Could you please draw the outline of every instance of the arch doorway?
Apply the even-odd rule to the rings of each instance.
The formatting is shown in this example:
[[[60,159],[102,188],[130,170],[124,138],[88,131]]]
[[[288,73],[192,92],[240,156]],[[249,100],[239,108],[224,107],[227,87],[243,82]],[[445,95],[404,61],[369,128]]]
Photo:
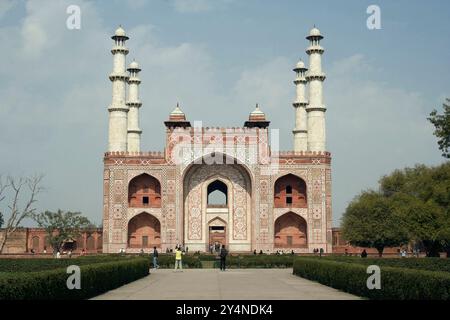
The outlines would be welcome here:
[[[292,212],[289,212],[276,219],[275,224],[275,238],[274,240],[276,248],[302,248],[307,247],[307,224],[305,219],[296,214]]]
[[[214,252],[218,252],[222,246],[223,245],[227,246],[227,237],[226,222],[219,218],[216,218],[210,222],[208,226],[209,234],[209,246],[208,250]]]
[[[143,212],[134,217],[129,221],[128,228],[128,248],[145,248],[160,247],[161,245],[160,229],[161,229],[159,220],[152,215],[145,212]]]

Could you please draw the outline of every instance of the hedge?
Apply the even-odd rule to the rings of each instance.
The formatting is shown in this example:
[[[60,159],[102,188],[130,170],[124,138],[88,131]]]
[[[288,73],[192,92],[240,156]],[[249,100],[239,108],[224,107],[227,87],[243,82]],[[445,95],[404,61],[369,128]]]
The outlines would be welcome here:
[[[50,300],[58,299],[62,300],[73,299],[86,299],[116,288],[125,284],[143,277],[149,274],[149,262],[148,258],[134,258],[130,259],[83,265],[80,266],[81,274],[81,289],[68,290],[66,282],[70,274],[66,274],[66,268],[60,268],[46,271],[28,272],[6,272],[0,273],[0,300]]]
[[[367,273],[367,266],[361,264],[335,261],[328,259],[306,258],[299,258],[294,261],[293,273],[304,278],[356,295],[373,299],[398,300],[450,300],[450,274],[446,272],[440,272],[393,267],[381,266],[381,289],[368,290],[366,282],[370,274]]]
[[[83,265],[113,261],[127,260],[135,258],[137,256],[115,255],[94,255],[92,256],[84,256],[69,258],[53,259],[55,258],[39,258],[27,259],[21,258],[15,259],[5,258],[0,259],[0,272],[30,272],[43,271],[60,268],[65,268],[70,265]]]
[[[396,267],[425,270],[432,271],[437,271],[450,272],[450,259],[434,258],[415,258],[411,257],[407,258],[366,258],[342,256],[331,256],[327,257],[322,257],[322,259],[330,259],[336,261],[361,264],[366,265],[374,265]]]
[[[294,258],[294,256],[290,255],[237,255],[239,256],[232,255],[228,255],[226,259],[226,264],[227,268],[287,268],[292,267]],[[183,268],[203,268],[213,267],[218,268],[219,266],[218,261],[215,255],[184,255],[182,258],[183,264]],[[161,268],[174,268],[175,260],[175,255],[159,254],[158,263]]]

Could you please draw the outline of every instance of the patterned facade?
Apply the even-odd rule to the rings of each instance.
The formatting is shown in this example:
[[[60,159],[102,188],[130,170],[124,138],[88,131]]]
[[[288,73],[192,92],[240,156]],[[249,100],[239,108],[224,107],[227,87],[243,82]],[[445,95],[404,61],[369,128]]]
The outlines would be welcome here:
[[[125,43],[129,38],[120,27],[113,37],[114,68],[110,78],[113,84],[112,103],[109,109],[109,148],[104,157],[103,230],[103,251],[112,253],[124,250],[129,252],[150,251],[154,245],[164,251],[182,245],[192,251],[210,251],[213,246],[224,245],[232,252],[249,252],[255,250],[269,253],[279,250],[307,253],[317,248],[331,253],[332,238],[331,173],[331,155],[325,149],[325,108],[322,103],[322,86],[325,76],[321,69],[321,56],[324,50],[319,44],[322,37],[318,29],[313,28],[307,38],[311,43],[306,52],[310,57],[310,72],[301,61],[295,66],[297,95],[293,105],[295,109],[294,152],[279,152],[273,142],[276,138],[272,133],[265,115],[257,106],[241,128],[206,128],[196,124],[192,126],[178,104],[167,120],[164,152],[140,152],[139,109],[142,105],[138,96],[140,81],[137,75],[141,70],[135,60],[126,70],[125,57],[128,53]],[[225,201],[219,204],[210,203],[210,194],[217,191],[223,193]],[[309,83],[311,103],[307,102],[305,90]],[[128,82],[128,98],[125,89]],[[128,118],[128,128],[124,125]]]

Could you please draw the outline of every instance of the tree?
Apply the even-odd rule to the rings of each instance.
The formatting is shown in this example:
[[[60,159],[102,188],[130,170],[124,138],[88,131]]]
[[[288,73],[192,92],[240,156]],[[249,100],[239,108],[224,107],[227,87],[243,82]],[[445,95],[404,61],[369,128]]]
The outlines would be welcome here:
[[[379,192],[371,191],[365,191],[354,199],[347,208],[343,216],[342,225],[342,230],[343,236],[351,245],[374,248],[378,251],[380,258],[385,247],[391,247],[400,245],[407,242],[406,233],[402,224],[392,206],[392,202],[386,197]]]
[[[3,237],[0,243],[0,254],[2,253],[5,245],[10,235],[15,232],[25,218],[29,218],[34,214],[36,209],[34,206],[37,200],[36,197],[43,189],[41,184],[43,177],[42,175],[37,175],[25,178],[14,178],[10,176],[5,181],[0,177],[0,200],[4,200],[6,196],[1,197],[1,195],[10,191],[11,197],[8,207],[8,217],[3,233]],[[23,196],[27,199],[24,202],[21,196]],[[22,208],[21,203],[25,203]]]
[[[55,251],[60,251],[64,243],[69,240],[76,240],[81,234],[83,230],[92,227],[92,225],[87,217],[81,216],[81,212],[74,212],[58,210],[57,212],[46,211],[38,214],[33,214],[33,219],[37,222],[39,226],[44,228],[48,235],[49,241]]]
[[[5,190],[7,186],[7,185],[3,183],[3,180],[1,176],[0,177],[0,203],[4,200],[5,196],[3,195]],[[3,214],[0,210],[0,228],[1,228],[4,222]]]
[[[393,203],[393,208],[396,213],[404,223],[410,240],[423,243],[427,256],[439,256],[439,251],[445,249],[449,255],[450,249],[450,161],[435,167],[429,167],[422,165],[418,165],[413,168],[406,168],[402,170],[397,170],[381,179],[380,184],[382,194],[390,199]]]
[[[443,153],[441,154],[446,158],[450,158],[450,99],[446,97],[446,102],[443,103],[443,107],[444,111],[443,114],[438,114],[436,110],[431,111],[429,119],[427,118],[435,127],[434,135],[438,138],[438,142],[439,148]]]

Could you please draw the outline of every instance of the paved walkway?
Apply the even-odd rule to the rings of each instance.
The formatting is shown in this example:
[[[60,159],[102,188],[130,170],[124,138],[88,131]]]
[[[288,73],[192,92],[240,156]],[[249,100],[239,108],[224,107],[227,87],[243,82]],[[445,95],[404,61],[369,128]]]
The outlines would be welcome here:
[[[110,300],[162,300],[166,299],[173,300],[240,300],[244,299],[269,300],[279,299],[284,300],[319,300],[324,299],[337,300],[360,299],[357,297],[299,277],[292,274],[292,269],[232,269],[222,272],[217,269],[188,269],[181,272],[173,272],[173,270],[164,269],[152,270],[151,275],[96,297],[93,299]]]

